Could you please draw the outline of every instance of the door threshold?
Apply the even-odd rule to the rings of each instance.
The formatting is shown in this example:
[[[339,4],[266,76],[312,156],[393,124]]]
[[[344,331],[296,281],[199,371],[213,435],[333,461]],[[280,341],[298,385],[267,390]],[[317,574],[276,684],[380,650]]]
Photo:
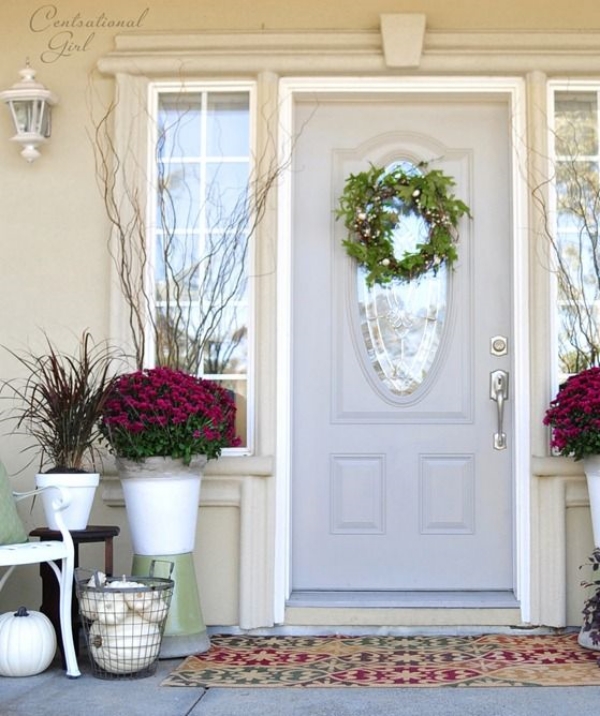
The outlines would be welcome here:
[[[302,590],[294,590],[286,603],[286,607],[301,608],[420,608],[474,609],[519,608],[519,602],[512,591],[368,591],[357,590],[348,591]]]

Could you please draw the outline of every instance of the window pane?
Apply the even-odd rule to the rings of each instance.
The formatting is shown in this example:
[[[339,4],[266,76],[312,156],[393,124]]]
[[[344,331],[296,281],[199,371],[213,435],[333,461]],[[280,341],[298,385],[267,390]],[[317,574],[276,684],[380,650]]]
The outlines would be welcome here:
[[[247,312],[244,306],[234,306],[229,307],[221,318],[219,331],[214,333],[205,349],[203,371],[205,375],[232,374],[246,375],[247,369]]]
[[[191,156],[199,157],[201,153],[201,134],[200,127],[202,94],[178,93],[176,94],[161,94],[159,106],[159,129],[158,152],[161,159],[167,159]]]
[[[163,301],[174,300],[176,290],[185,301],[196,297],[200,283],[199,235],[189,234],[158,234],[156,242],[155,267],[155,293],[157,301]],[[181,287],[185,287],[182,297],[181,295]]]
[[[575,158],[569,161],[557,161],[556,170],[556,185],[559,213],[566,213],[572,216],[581,218],[587,221],[594,220],[598,213],[598,163],[591,161],[579,161]]]
[[[559,325],[559,369],[563,375],[573,374],[597,364],[597,360],[600,353],[600,343],[597,337],[598,327],[600,323],[600,301],[597,296],[595,301],[587,304],[572,300],[565,300],[559,301],[558,309]]]
[[[590,92],[577,93],[557,92],[555,100],[555,116],[556,152],[559,156],[594,155],[598,153],[597,108],[597,98],[596,93]]]
[[[245,223],[244,219],[248,214],[248,162],[221,163],[208,163],[207,170],[207,191],[206,220],[209,228],[221,227],[228,230],[241,228]]]
[[[249,102],[248,93],[210,93],[207,102],[207,155],[212,156],[237,156],[244,157],[248,155],[249,120]]]
[[[236,431],[238,436],[247,436],[248,432],[247,416],[248,416],[248,387],[246,379],[224,379],[212,378],[221,384],[225,389],[230,391],[236,405],[237,410],[236,415]]]
[[[200,227],[202,203],[202,190],[201,167],[199,163],[169,163],[158,165],[159,172],[157,192],[157,226],[168,232],[185,229],[185,230],[196,229]]]

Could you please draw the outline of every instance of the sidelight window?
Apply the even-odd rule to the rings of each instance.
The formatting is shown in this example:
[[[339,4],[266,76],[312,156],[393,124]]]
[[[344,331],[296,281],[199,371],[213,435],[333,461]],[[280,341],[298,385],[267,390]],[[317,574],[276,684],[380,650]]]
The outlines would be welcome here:
[[[154,105],[153,168],[153,192],[150,211],[152,230],[149,234],[150,295],[153,329],[149,333],[153,343],[147,352],[157,362],[179,368],[220,383],[234,394],[238,410],[238,431],[247,449],[249,442],[248,426],[249,364],[251,350],[249,269],[252,226],[250,190],[251,164],[251,131],[250,122],[251,86],[199,86],[182,89],[155,85]]]
[[[600,162],[598,100],[599,94],[596,90],[556,90],[554,95],[553,166],[555,193],[555,216],[550,231],[557,292],[557,340],[558,367],[561,378],[600,363],[600,248],[598,244],[600,220],[600,195],[599,172]]]

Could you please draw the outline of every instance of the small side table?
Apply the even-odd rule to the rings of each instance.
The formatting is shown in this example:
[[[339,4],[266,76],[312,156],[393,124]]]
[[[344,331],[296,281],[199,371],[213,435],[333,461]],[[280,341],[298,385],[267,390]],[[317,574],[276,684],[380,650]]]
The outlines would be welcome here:
[[[104,570],[107,575],[112,576],[113,570],[113,538],[119,535],[120,527],[112,525],[101,526],[91,525],[83,530],[71,531],[74,547],[74,557],[75,567],[79,567],[79,544],[103,542],[105,546],[104,555]],[[54,626],[62,655],[64,654],[62,644],[59,615],[59,590],[56,577],[48,564],[40,563],[40,575],[42,579],[42,603],[40,611],[48,617]],[[79,654],[79,616],[77,599],[74,590],[72,602],[72,623],[76,653]],[[43,540],[62,540],[61,532],[44,527],[33,529],[29,534],[32,537],[37,537]]]

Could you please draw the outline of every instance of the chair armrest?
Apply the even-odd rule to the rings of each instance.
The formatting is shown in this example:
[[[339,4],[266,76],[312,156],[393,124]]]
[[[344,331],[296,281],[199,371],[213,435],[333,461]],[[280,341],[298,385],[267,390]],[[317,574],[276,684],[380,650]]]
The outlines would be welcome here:
[[[29,497],[34,498],[42,492],[48,490],[54,490],[58,492],[52,501],[52,507],[59,530],[62,536],[63,541],[70,545],[73,550],[73,544],[71,535],[69,531],[66,527],[61,512],[68,507],[71,502],[71,494],[69,488],[62,486],[55,486],[51,485],[24,492],[12,492],[16,502]]]
[[[59,494],[56,496],[52,502],[53,511],[58,512],[68,507],[71,501],[71,496],[70,491],[67,487],[50,485],[52,486],[41,487],[33,490],[22,492],[13,492],[13,496],[16,502],[29,497],[34,497],[44,491],[53,489],[58,491]]]

